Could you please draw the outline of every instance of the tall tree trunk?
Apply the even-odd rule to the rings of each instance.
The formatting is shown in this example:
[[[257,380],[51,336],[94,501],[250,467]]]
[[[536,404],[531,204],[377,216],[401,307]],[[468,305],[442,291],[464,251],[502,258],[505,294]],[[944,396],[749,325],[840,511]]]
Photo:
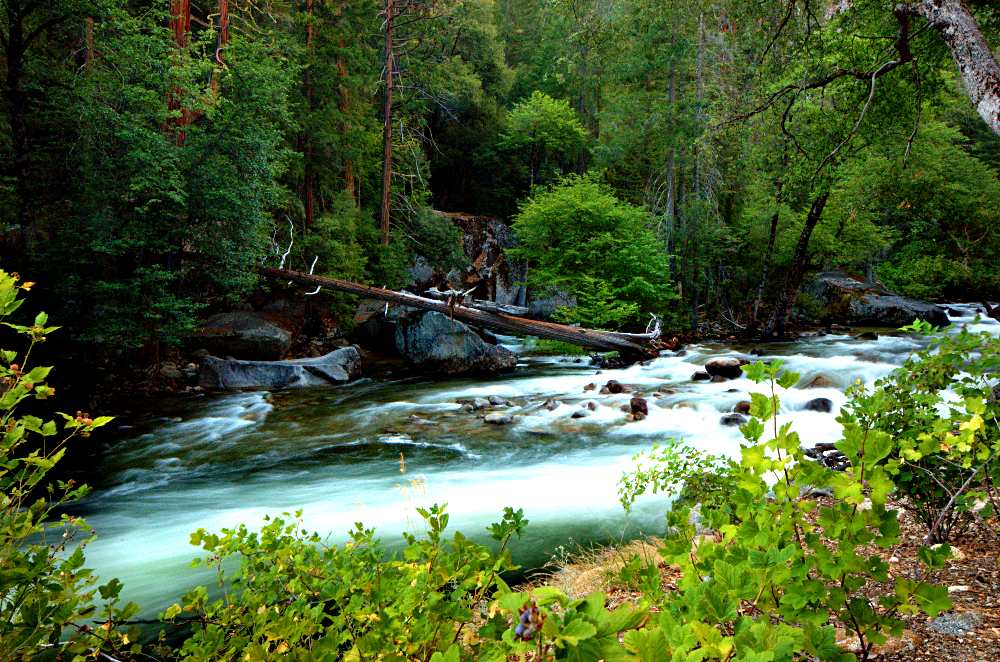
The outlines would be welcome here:
[[[383,245],[389,245],[390,227],[392,164],[392,116],[393,88],[395,68],[393,40],[394,0],[385,0],[385,87],[383,117],[384,121],[383,134],[382,192],[381,209],[381,221],[382,241]]]
[[[975,19],[961,0],[918,0],[897,5],[896,12],[923,17],[936,29],[949,48],[961,74],[967,93],[982,118],[993,131],[1000,136],[1000,66]]]
[[[773,259],[773,254],[780,217],[780,206],[782,202],[783,178],[780,174],[775,181],[775,202],[776,208],[771,218],[767,245],[764,257],[761,276],[758,286],[753,306],[749,331],[754,332],[758,329],[760,307],[763,300],[763,296],[767,286]],[[788,167],[788,158],[787,143],[783,141],[781,168],[781,173]]]
[[[303,203],[305,224],[307,228],[313,225],[315,213],[314,168],[314,154],[312,136],[307,128],[303,136]],[[306,30],[306,46],[307,58],[311,66],[314,37],[314,27],[313,23],[314,11],[314,0],[306,0],[307,25]],[[315,110],[314,93],[312,82],[311,67],[307,66],[304,72],[303,82],[304,84],[307,110],[310,114]]]
[[[26,48],[23,22],[24,18],[18,3],[8,2],[7,9],[9,31],[5,43],[6,77],[4,94],[7,117],[10,129],[13,157],[11,173],[15,184],[17,224],[23,241],[29,229],[30,204],[29,183],[30,157],[28,133],[27,129],[28,99],[22,83]]]
[[[217,67],[213,69],[211,81],[211,87],[213,94],[217,94],[219,89],[219,73],[221,68],[225,66],[223,51],[230,41],[229,23],[228,0],[218,0],[217,11],[217,23],[216,46],[214,57],[214,62]]]
[[[784,337],[787,320],[796,299],[804,277],[808,259],[808,246],[812,232],[820,219],[829,195],[829,191],[824,191],[814,199],[797,243],[793,255],[792,264],[786,277],[784,287],[775,304],[764,330],[765,337],[774,338]]]
[[[170,17],[169,25],[175,47],[180,51],[187,48],[191,21],[190,0],[171,0],[169,5]],[[193,117],[189,110],[183,107],[181,100],[182,91],[174,89],[170,92],[168,98],[168,109],[172,111],[179,111],[179,117],[173,119],[169,122],[176,129],[176,142],[178,146],[183,145],[186,135],[183,127],[191,123]]]
[[[345,43],[344,37],[339,37],[338,46],[339,51],[336,60],[336,67],[340,81],[338,92],[339,94],[338,109],[343,119],[343,125],[342,129],[346,134],[347,124],[346,116],[350,107],[350,99],[347,79],[348,75],[346,60],[343,54]],[[347,158],[344,164],[344,181],[345,191],[356,201],[356,186],[353,159]],[[337,17],[343,16],[343,2],[337,6]]]
[[[769,271],[773,257],[773,251],[776,239],[776,235],[780,217],[777,209],[771,217],[768,241],[764,257],[761,276],[757,289],[752,311],[750,330],[756,329],[759,317],[759,311],[762,301],[764,292],[766,288],[769,275]]]
[[[91,67],[93,62],[95,53],[94,42],[94,31],[95,23],[93,17],[87,17],[85,20],[85,45],[86,49],[85,56],[85,65],[88,70]]]

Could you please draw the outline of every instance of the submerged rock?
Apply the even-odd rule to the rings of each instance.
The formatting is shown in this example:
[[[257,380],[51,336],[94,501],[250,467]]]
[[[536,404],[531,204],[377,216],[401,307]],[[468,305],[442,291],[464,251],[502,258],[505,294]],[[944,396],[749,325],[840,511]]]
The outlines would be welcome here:
[[[720,422],[722,426],[738,426],[747,422],[747,417],[738,413],[730,413],[721,417]]]
[[[933,304],[901,296],[891,292],[882,285],[851,276],[843,272],[832,271],[819,274],[803,289],[804,293],[819,305],[809,307],[809,311],[799,310],[799,316],[803,321],[815,323],[836,323],[860,326],[899,327],[912,323],[914,319],[921,319],[938,326],[945,326],[950,323],[945,309]]]
[[[486,415],[483,419],[485,423],[495,425],[506,425],[513,422],[513,417],[509,414],[498,412],[494,412]]]
[[[832,380],[822,375],[819,375],[803,385],[802,388],[832,388],[837,386]]]
[[[351,345],[319,357],[280,361],[260,361],[225,359],[209,356],[203,360],[200,373],[200,385],[205,388],[220,389],[241,389],[252,388],[275,389],[345,383],[360,374],[361,358],[358,349]]]
[[[813,411],[823,413],[830,413],[833,409],[833,402],[828,398],[816,398],[811,400],[810,400],[805,404],[804,409],[808,411]]]
[[[609,394],[619,394],[625,392],[628,390],[624,385],[619,382],[615,380],[609,380],[605,386]]]
[[[413,319],[402,319],[397,325],[395,335],[396,348],[402,356],[415,364],[429,367],[447,374],[476,373],[489,373],[512,370],[517,364],[517,355],[502,346],[488,344],[465,324],[437,312],[428,312]]]
[[[630,413],[639,420],[638,417],[645,418],[649,413],[647,401],[641,397],[633,397],[630,401]]]

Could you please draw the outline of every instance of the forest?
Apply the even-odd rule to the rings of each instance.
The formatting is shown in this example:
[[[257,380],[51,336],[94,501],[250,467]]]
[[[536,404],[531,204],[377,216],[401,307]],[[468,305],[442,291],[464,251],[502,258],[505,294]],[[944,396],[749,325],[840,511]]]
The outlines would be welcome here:
[[[0,126],[0,660],[704,660],[1000,660],[1000,500],[1000,8],[991,0],[2,0],[0,43],[4,80]],[[618,541],[592,591],[556,581]],[[981,638],[971,649],[933,624],[978,618],[958,634]],[[547,563],[570,539],[586,545],[552,571]],[[637,543],[652,556],[620,560]]]

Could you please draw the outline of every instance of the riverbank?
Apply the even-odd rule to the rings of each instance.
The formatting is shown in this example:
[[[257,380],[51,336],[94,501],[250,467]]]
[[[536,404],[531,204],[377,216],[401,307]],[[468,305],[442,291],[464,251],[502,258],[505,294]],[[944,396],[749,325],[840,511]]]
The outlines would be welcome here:
[[[939,571],[923,572],[918,553],[927,529],[896,501],[891,499],[887,505],[899,513],[900,532],[898,544],[886,549],[870,546],[861,553],[878,558],[888,566],[889,577],[906,576],[947,587],[953,609],[934,618],[923,616],[904,616],[905,630],[872,650],[873,658],[887,662],[946,661],[951,662],[992,662],[1000,658],[1000,535],[1000,518],[975,521],[951,540],[952,556]],[[646,566],[654,565],[659,569],[663,591],[675,591],[681,575],[679,567],[663,563],[658,550],[662,545],[659,539],[649,538],[620,545],[578,550],[553,559],[544,573],[535,578],[529,586],[532,590],[545,586],[555,587],[575,600],[597,590],[606,593],[609,610],[627,603],[638,603],[642,594],[618,575],[629,559],[638,556]],[[858,652],[856,641],[848,637],[841,626],[838,644],[847,652]],[[875,600],[890,587],[872,584],[865,591]],[[818,506],[829,505],[833,499],[820,496]]]
[[[869,383],[893,370],[926,341],[901,334],[859,338],[846,334],[822,334],[770,345],[707,343],[622,368],[595,368],[584,357],[530,356],[530,348],[512,337],[499,340],[520,357],[513,372],[489,377],[369,377],[344,386],[198,395],[162,401],[143,425],[81,445],[89,455],[77,478],[93,485],[93,493],[74,508],[98,531],[99,537],[88,549],[88,558],[100,576],[121,578],[127,595],[153,614],[175,599],[184,586],[210,580],[187,568],[197,551],[188,544],[191,531],[237,525],[260,526],[264,516],[303,509],[306,526],[340,543],[357,520],[376,528],[383,541],[394,542],[418,524],[414,508],[447,502],[453,529],[486,541],[485,527],[507,507],[522,508],[531,523],[514,555],[525,566],[543,565],[560,545],[593,544],[662,533],[667,497],[645,497],[626,518],[618,501],[617,483],[638,452],[674,437],[709,453],[734,455],[742,439],[733,410],[759,387],[744,378],[720,381],[692,379],[714,358],[780,359],[801,375],[800,383],[782,391],[781,423],[790,422],[807,444],[837,441],[841,431],[835,417],[844,400],[843,390],[857,379]],[[645,401],[647,413],[638,421],[631,404],[637,396]],[[806,406],[817,398],[829,401],[823,412]],[[487,422],[490,413],[510,420],[503,424]],[[971,315],[955,316],[955,322],[973,324]]]

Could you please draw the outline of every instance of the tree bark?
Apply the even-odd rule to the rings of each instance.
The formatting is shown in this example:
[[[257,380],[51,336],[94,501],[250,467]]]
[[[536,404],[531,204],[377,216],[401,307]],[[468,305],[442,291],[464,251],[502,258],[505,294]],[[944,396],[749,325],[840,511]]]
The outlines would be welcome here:
[[[776,338],[784,337],[787,320],[804,278],[808,259],[808,246],[811,235],[821,217],[829,195],[829,191],[824,191],[814,199],[794,251],[792,264],[786,278],[783,290],[776,301],[764,331],[765,337]]]
[[[169,25],[175,47],[179,50],[185,49],[188,45],[191,19],[190,0],[171,0],[169,5],[170,15]],[[184,108],[180,99],[182,91],[175,89],[168,94],[168,109],[172,111],[179,111],[179,117],[171,119],[169,123],[176,129],[176,143],[179,147],[184,144],[186,136],[184,128],[193,121],[193,115],[188,109]]]
[[[949,48],[961,74],[967,93],[980,116],[996,134],[1000,136],[1000,66],[975,19],[961,0],[918,0],[897,5],[896,13],[919,16],[927,20],[930,25],[936,29]]]
[[[393,41],[394,0],[385,0],[385,86],[383,116],[384,120],[383,135],[382,194],[380,219],[383,245],[388,245],[390,237],[390,225],[392,170],[392,112],[394,73],[395,67]]]
[[[29,224],[29,152],[27,122],[28,105],[27,96],[22,84],[24,61],[27,46],[24,42],[24,17],[17,2],[9,2],[7,8],[9,32],[6,36],[5,58],[6,62],[6,83],[4,91],[8,121],[10,126],[13,157],[12,169],[11,173],[15,183],[17,223],[22,234],[27,233]]]
[[[314,154],[312,137],[307,129],[303,135],[303,201],[305,226],[309,228],[313,225],[315,213],[314,168]],[[307,57],[311,65],[314,31],[313,19],[314,13],[314,0],[306,0],[305,6],[307,15],[306,38],[306,47]],[[305,69],[303,76],[307,109],[310,114],[315,110],[314,93],[311,72],[311,66]]]
[[[342,36],[338,41],[339,52],[336,59],[336,67],[340,81],[339,88],[338,110],[341,114],[343,125],[342,129],[346,135],[347,122],[346,118],[350,105],[350,99],[347,79],[348,75],[346,60],[342,52],[345,47],[345,41]],[[356,186],[353,159],[347,158],[344,164],[344,182],[345,190],[356,203]],[[337,6],[337,16],[341,17],[343,13],[343,2]],[[343,27],[339,26],[342,33]]]
[[[576,327],[519,317],[499,312],[491,312],[403,292],[399,292],[338,279],[272,268],[263,268],[259,271],[265,276],[281,280],[291,281],[312,287],[318,286],[367,298],[372,298],[411,307],[438,312],[475,326],[511,333],[546,338],[606,351],[618,351],[631,356],[644,356],[654,354],[659,333],[643,334],[624,334]]]

